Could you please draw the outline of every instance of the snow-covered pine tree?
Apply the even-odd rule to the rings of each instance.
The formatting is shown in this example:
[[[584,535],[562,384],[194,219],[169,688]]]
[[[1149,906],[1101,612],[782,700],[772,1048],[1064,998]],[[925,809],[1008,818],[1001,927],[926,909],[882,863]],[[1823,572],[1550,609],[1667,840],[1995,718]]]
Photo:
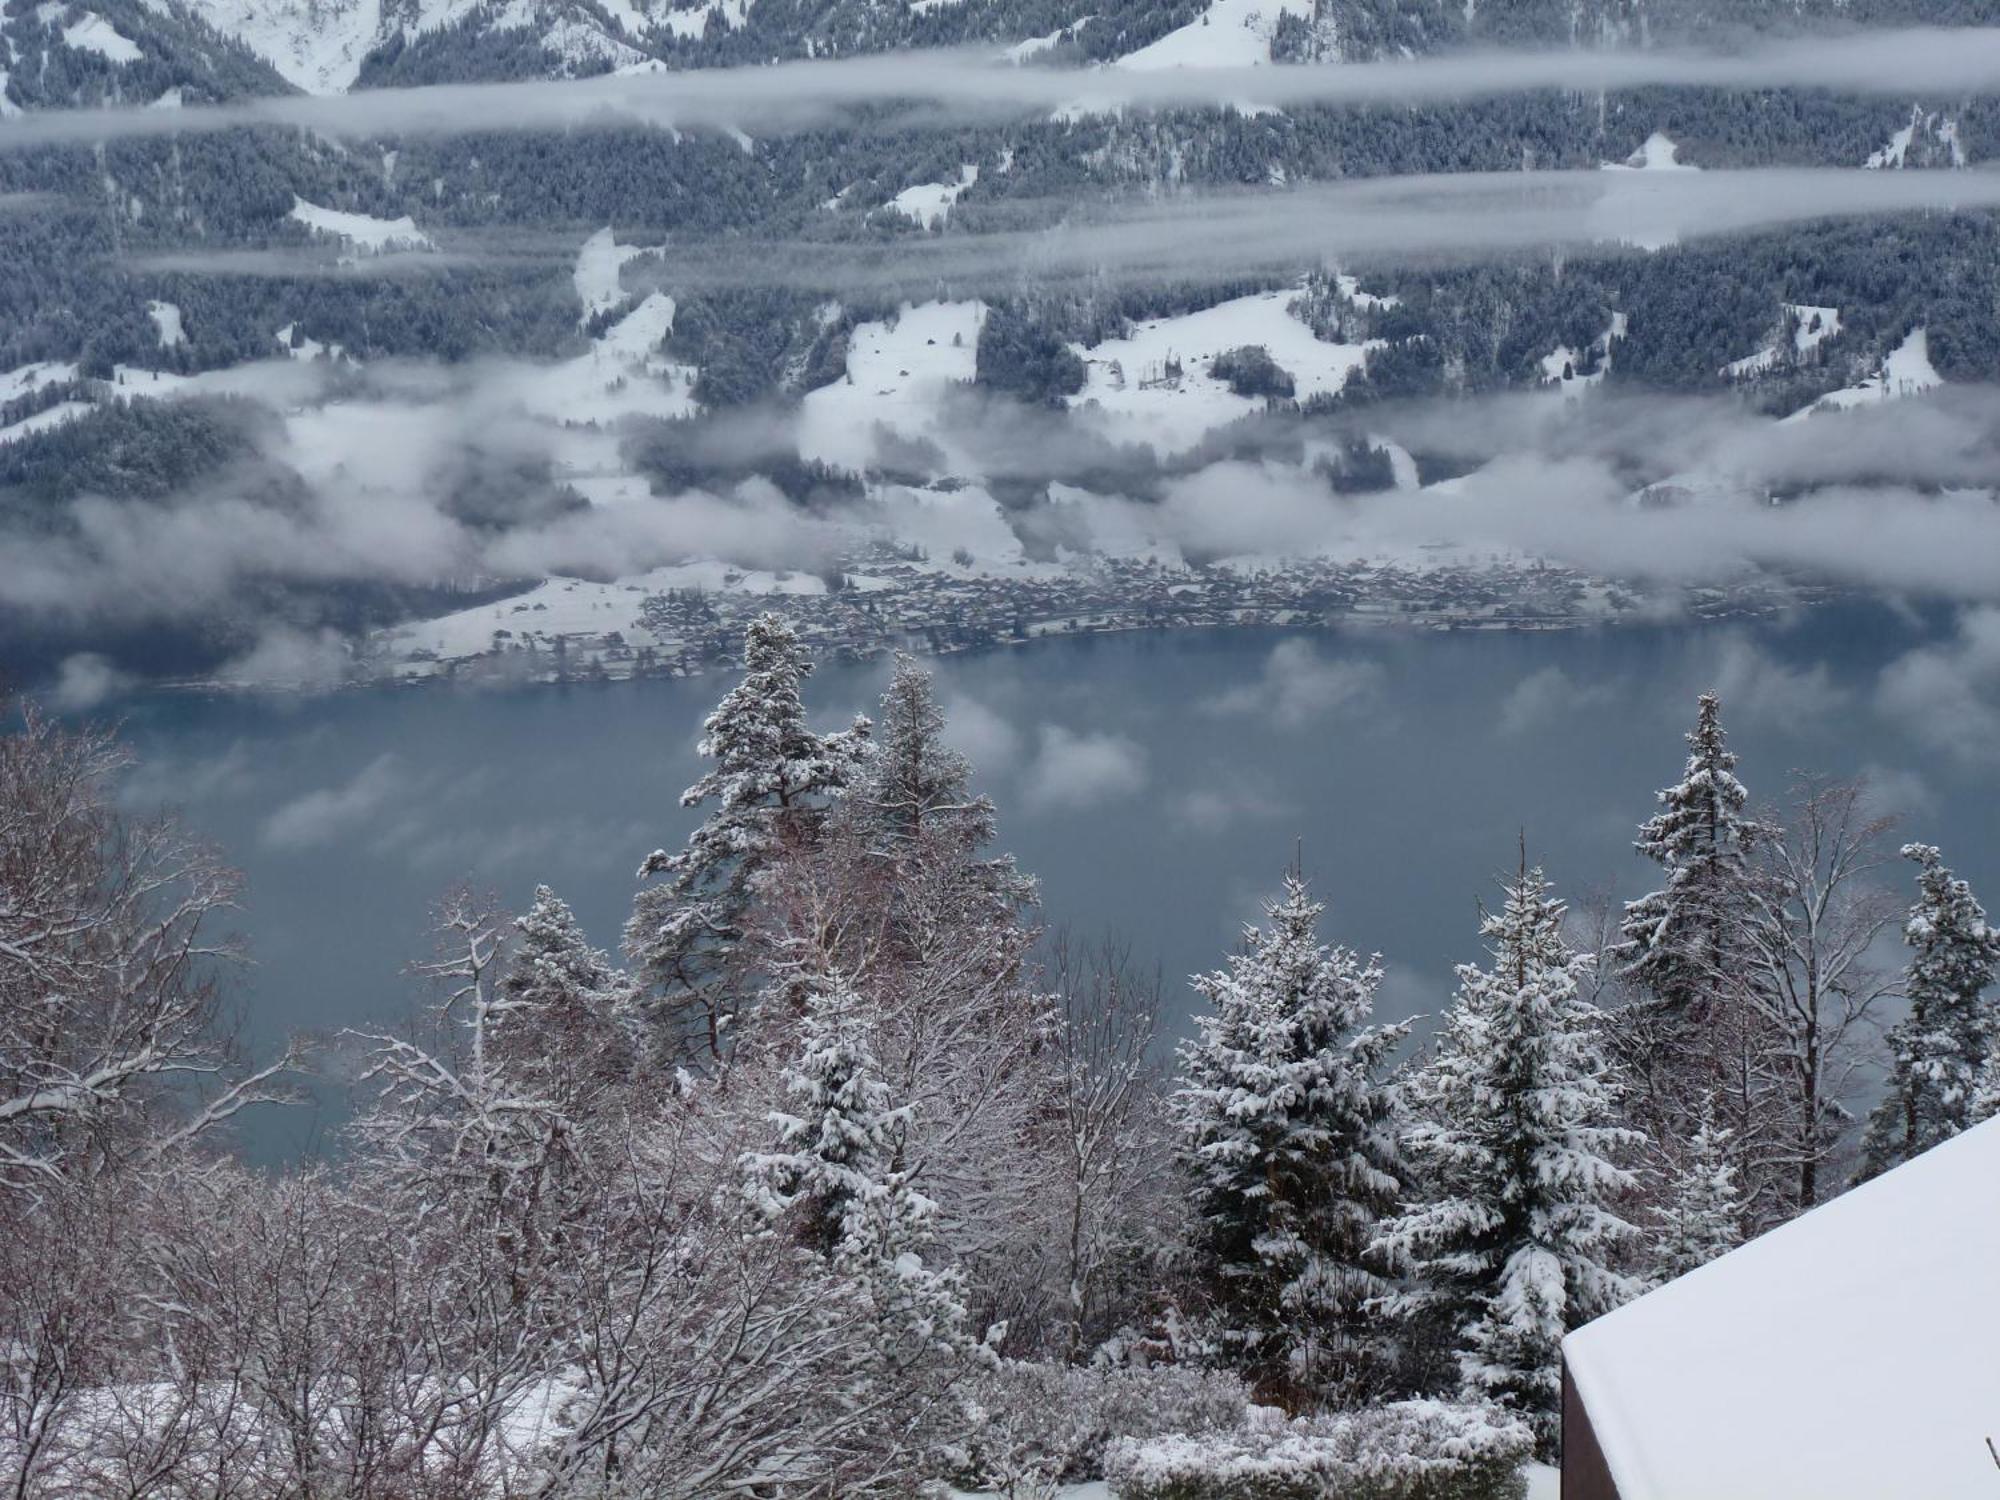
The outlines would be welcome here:
[[[1986,995],[2000,969],[2000,937],[1967,883],[1944,865],[1937,847],[1912,842],[1900,852],[1919,865],[1919,895],[1904,926],[1905,942],[1912,950],[1904,988],[1910,1006],[1906,1016],[1888,1033],[1892,1065],[1885,1096],[1869,1119],[1861,1176],[1874,1176],[1962,1131],[1977,1118],[1974,1107],[1982,1072],[2000,1034],[2000,1018]]]
[[[2000,1036],[1996,1036],[1994,1046],[1981,1070],[1975,1089],[1970,1114],[1974,1124],[2000,1115]]]
[[[1714,1123],[1710,1111],[1704,1109],[1701,1121],[1686,1146],[1684,1156],[1669,1174],[1668,1193],[1659,1210],[1652,1264],[1654,1277],[1661,1282],[1675,1279],[1737,1247],[1743,1241],[1743,1204],[1730,1149],[1730,1132]]]
[[[1361,1399],[1385,1388],[1394,1354],[1369,1306],[1392,1289],[1372,1247],[1380,1219],[1394,1211],[1404,1185],[1393,1093],[1379,1075],[1408,1026],[1368,1027],[1382,973],[1379,962],[1320,942],[1317,927],[1324,910],[1294,873],[1261,929],[1251,926],[1226,969],[1195,978],[1194,986],[1212,1006],[1196,1038],[1181,1047],[1182,1081],[1174,1100],[1194,1196],[1196,1255],[1215,1302],[1217,1336],[1227,1355],[1265,1397],[1294,1410]]]
[[[500,981],[490,1045],[505,1064],[540,1081],[544,1093],[563,1100],[569,1110],[577,1093],[599,1092],[629,1078],[644,1052],[639,986],[588,941],[569,906],[547,886],[539,886],[528,912],[514,921],[515,939],[506,970]]]
[[[625,935],[626,954],[661,997],[677,1042],[696,1036],[712,1056],[720,1056],[736,1005],[730,994],[729,960],[743,937],[756,876],[780,847],[814,837],[828,797],[849,785],[869,747],[866,721],[843,733],[823,737],[808,728],[801,690],[813,664],[790,624],[770,613],[751,622],[746,636],[743,679],[706,719],[698,751],[716,764],[681,795],[683,807],[715,806],[679,854],[656,850],[640,866],[639,879],[665,878],[639,891]]]
[[[1035,899],[1034,881],[1019,875],[1011,857],[978,860],[971,857],[996,837],[997,819],[991,798],[971,791],[972,765],[944,740],[945,717],[936,699],[931,673],[906,654],[897,653],[892,680],[883,697],[871,751],[850,792],[843,799],[843,813],[864,825],[860,833],[871,849],[900,865],[928,864],[932,876],[968,882],[994,897],[992,916],[997,923],[1013,923],[1018,907]]]
[[[995,811],[990,798],[970,794],[971,763],[943,740],[945,717],[936,700],[931,673],[901,651],[895,655],[892,680],[883,697],[876,733],[876,751],[853,797],[868,808],[885,837],[912,842],[940,824],[951,825],[970,846],[987,843],[995,834]]]
[[[892,1103],[869,1042],[864,1003],[848,983],[832,976],[807,996],[796,1054],[783,1073],[793,1110],[774,1112],[778,1149],[747,1159],[747,1187],[753,1200],[773,1223],[790,1218],[801,1241],[861,1284],[869,1294],[882,1353],[893,1369],[904,1370],[927,1357],[970,1352],[979,1346],[966,1333],[962,1279],[953,1269],[928,1266],[921,1252],[932,1240],[936,1205],[915,1188],[904,1165],[903,1141],[911,1112]]]
[[[1714,1009],[1735,941],[1734,933],[1750,878],[1746,851],[1759,829],[1743,815],[1748,793],[1734,772],[1738,757],[1728,749],[1716,694],[1707,692],[1699,698],[1697,725],[1687,738],[1690,749],[1682,781],[1658,793],[1661,811],[1642,825],[1634,848],[1663,867],[1667,883],[1628,906],[1620,931],[1625,942],[1616,950],[1626,978],[1652,996],[1654,1011],[1676,1021],[1698,1024]]]
[[[1463,1396],[1514,1408],[1535,1426],[1543,1453],[1552,1455],[1559,1443],[1561,1337],[1640,1290],[1615,1264],[1637,1232],[1612,1206],[1635,1179],[1615,1158],[1644,1143],[1641,1134],[1615,1124],[1618,1089],[1602,1036],[1602,1016],[1579,995],[1579,977],[1592,960],[1572,950],[1563,935],[1564,907],[1538,869],[1525,869],[1505,887],[1505,906],[1480,924],[1490,944],[1491,966],[1462,965],[1457,1000],[1442,1025],[1435,1053],[1409,1082],[1408,1095],[1419,1119],[1405,1138],[1431,1196],[1385,1226],[1380,1243],[1413,1277],[1392,1308],[1444,1324],[1454,1337]]]

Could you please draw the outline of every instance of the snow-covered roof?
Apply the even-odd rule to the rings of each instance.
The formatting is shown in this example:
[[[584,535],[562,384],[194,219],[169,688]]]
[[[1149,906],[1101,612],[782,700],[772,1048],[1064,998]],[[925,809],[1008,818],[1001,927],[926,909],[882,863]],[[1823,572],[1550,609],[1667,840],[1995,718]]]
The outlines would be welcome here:
[[[1982,1125],[1572,1334],[1563,1344],[1568,1367],[1622,1500],[1943,1500],[2000,1495],[2000,1474],[1986,1439],[2000,1445],[2000,1119]]]

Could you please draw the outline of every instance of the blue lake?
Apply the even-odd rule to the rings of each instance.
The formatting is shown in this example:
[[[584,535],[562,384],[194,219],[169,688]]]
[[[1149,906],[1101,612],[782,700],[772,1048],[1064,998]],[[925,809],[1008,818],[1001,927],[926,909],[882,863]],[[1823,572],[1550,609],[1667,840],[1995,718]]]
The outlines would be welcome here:
[[[1753,798],[1779,797],[1796,768],[1869,776],[1903,836],[1938,842],[1977,888],[2000,893],[2000,810],[1991,794],[1994,705],[1955,664],[1962,646],[1948,614],[1842,605],[1775,622],[1542,634],[1189,632],[1067,638],[934,663],[955,730],[1001,808],[1002,844],[1041,878],[1046,915],[1087,935],[1114,931],[1164,974],[1177,1016],[1188,1012],[1187,973],[1217,964],[1299,848],[1338,941],[1386,955],[1385,1014],[1435,1013],[1450,996],[1452,964],[1477,956],[1476,913],[1521,836],[1565,894],[1641,892],[1653,871],[1629,847],[1657,788],[1677,776],[1697,692],[1716,687]],[[235,990],[254,1050],[291,1031],[399,1022],[420,993],[404,967],[427,952],[427,908],[448,885],[468,879],[518,907],[541,881],[565,895],[600,944],[615,948],[640,859],[693,826],[677,795],[699,772],[693,740],[725,677],[495,691],[390,690],[305,699],[157,696],[124,706],[127,733],[143,759],[128,791],[135,804],[173,803],[248,876],[241,926],[256,959]],[[268,1158],[325,1145],[345,1110],[343,1085],[326,1079],[317,1109],[264,1112],[247,1126],[252,1153]],[[815,714],[829,725],[871,707],[888,673],[882,663],[825,666],[808,686]]]

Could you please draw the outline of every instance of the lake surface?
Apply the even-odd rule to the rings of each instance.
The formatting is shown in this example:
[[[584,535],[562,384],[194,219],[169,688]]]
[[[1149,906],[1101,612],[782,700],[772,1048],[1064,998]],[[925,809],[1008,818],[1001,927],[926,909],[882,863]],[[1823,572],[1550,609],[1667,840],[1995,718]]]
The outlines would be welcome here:
[[[1450,998],[1452,964],[1478,956],[1477,905],[1514,861],[1519,833],[1565,895],[1642,892],[1654,871],[1629,846],[1657,788],[1678,776],[1697,692],[1715,687],[1754,798],[1779,796],[1795,767],[1870,776],[1904,836],[1942,843],[1949,861],[2000,901],[2000,809],[1992,795],[1994,702],[1981,694],[1959,621],[1946,614],[1843,605],[1784,621],[1549,634],[1194,632],[1068,638],[934,663],[957,737],[1001,807],[1002,844],[1041,878],[1046,915],[1087,935],[1114,931],[1164,974],[1177,1017],[1188,1013],[1187,973],[1217,965],[1299,848],[1336,940],[1386,955],[1385,1016],[1437,1012]],[[518,908],[543,881],[568,898],[598,943],[615,949],[642,857],[683,840],[694,820],[677,795],[700,771],[693,747],[700,720],[730,679],[702,679],[493,691],[383,690],[301,700],[156,696],[125,707],[127,733],[143,759],[128,791],[135,804],[173,802],[244,871],[250,884],[241,922],[257,961],[237,988],[250,1043],[261,1052],[290,1030],[398,1023],[420,993],[404,966],[426,955],[428,907],[449,884],[468,879]],[[263,1112],[245,1132],[261,1158],[324,1147],[345,1109],[344,1085],[327,1079],[317,1109]],[[888,666],[824,666],[807,688],[817,718],[830,725],[873,706]]]

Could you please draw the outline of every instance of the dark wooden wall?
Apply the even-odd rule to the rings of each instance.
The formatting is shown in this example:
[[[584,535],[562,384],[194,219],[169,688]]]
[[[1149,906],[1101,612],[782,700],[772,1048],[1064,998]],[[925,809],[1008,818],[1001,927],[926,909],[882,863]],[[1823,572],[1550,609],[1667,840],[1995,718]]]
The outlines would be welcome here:
[[[1621,1500],[1593,1429],[1588,1413],[1565,1364],[1563,1375],[1563,1434],[1561,1500]]]

